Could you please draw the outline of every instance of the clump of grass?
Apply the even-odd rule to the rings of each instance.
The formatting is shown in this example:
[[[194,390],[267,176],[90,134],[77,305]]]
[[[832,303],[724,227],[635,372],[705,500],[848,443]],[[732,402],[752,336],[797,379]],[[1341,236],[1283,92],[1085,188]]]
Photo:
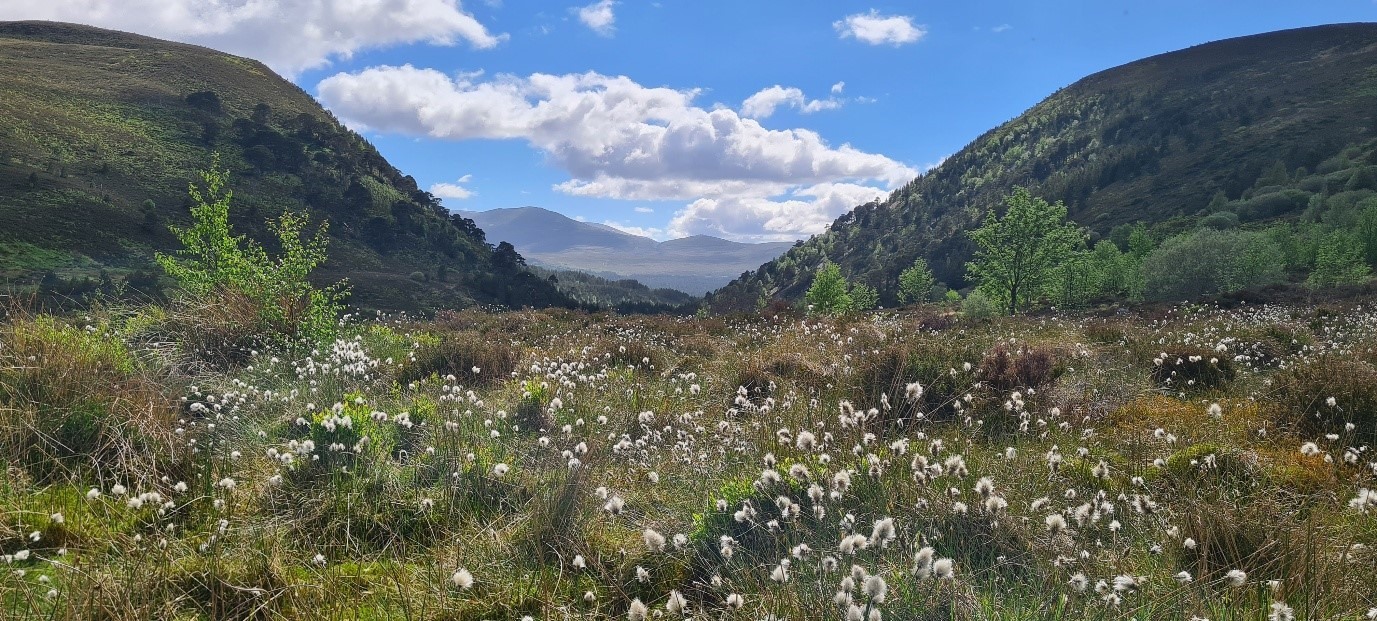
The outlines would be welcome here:
[[[16,318],[0,327],[0,456],[42,482],[77,476],[146,481],[162,474],[179,474],[186,465],[185,445],[176,435],[180,410],[130,349],[105,327],[77,327],[46,316]]]
[[[262,305],[250,296],[233,290],[227,290],[213,298],[199,299],[187,298],[181,301],[166,314],[165,331],[178,343],[193,364],[193,372],[222,370],[246,365],[255,352],[272,346],[275,341],[290,340],[291,334],[283,333],[278,336],[271,336],[262,330],[259,319]],[[285,305],[295,309],[294,303]]]
[[[1152,378],[1155,383],[1161,386],[1183,391],[1218,389],[1233,381],[1237,375],[1237,370],[1231,359],[1215,351],[1198,347],[1179,346],[1166,349],[1153,360]]]
[[[1298,429],[1307,439],[1333,433],[1353,437],[1357,443],[1377,443],[1377,366],[1339,354],[1328,354],[1295,364],[1277,373],[1273,381],[1275,389],[1271,396],[1281,423]]]
[[[460,384],[467,386],[479,386],[509,379],[519,360],[519,352],[506,341],[495,340],[473,332],[442,333],[437,342],[422,346],[414,355],[415,360],[404,367],[398,378],[401,383],[407,384],[433,376],[447,377],[453,375]]]
[[[1036,346],[1012,350],[1008,345],[1000,344],[983,357],[978,368],[978,376],[998,391],[1005,392],[1016,390],[1039,389],[1049,384],[1061,374],[1063,368],[1055,351],[1045,346]]]
[[[955,417],[954,403],[963,402],[964,411],[972,411],[987,399],[974,374],[972,363],[979,360],[979,354],[973,343],[954,339],[949,334],[941,337],[897,343],[882,347],[859,361],[852,380],[853,390],[849,391],[858,407],[879,408],[886,425],[902,421],[911,422],[919,414],[930,419],[944,420]],[[908,387],[916,382],[921,388],[916,397],[911,396]],[[972,395],[973,401],[965,401],[965,395]]]

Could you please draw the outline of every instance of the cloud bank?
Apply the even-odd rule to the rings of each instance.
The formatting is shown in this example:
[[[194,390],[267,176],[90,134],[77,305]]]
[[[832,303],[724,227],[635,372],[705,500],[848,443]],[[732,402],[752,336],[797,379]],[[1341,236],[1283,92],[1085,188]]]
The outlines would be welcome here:
[[[319,98],[339,116],[377,131],[450,140],[489,139],[524,139],[572,177],[554,188],[569,195],[630,200],[692,200],[670,223],[670,235],[713,234],[733,239],[758,241],[795,239],[819,232],[839,214],[917,176],[917,170],[883,155],[864,152],[848,145],[833,146],[807,129],[771,130],[727,107],[704,108],[693,104],[700,91],[644,86],[624,76],[607,76],[596,73],[514,76],[448,75],[439,71],[406,65],[376,67],[329,77],[318,85]]]

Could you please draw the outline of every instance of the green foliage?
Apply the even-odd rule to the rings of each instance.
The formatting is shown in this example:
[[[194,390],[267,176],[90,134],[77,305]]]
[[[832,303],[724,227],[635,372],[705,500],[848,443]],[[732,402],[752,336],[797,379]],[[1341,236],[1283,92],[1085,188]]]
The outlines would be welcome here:
[[[878,307],[880,302],[880,294],[876,289],[865,283],[849,283],[841,273],[839,265],[824,261],[804,299],[810,313],[834,315],[871,310]]]
[[[851,303],[849,310],[858,312],[875,309],[879,304],[879,293],[875,288],[863,283],[855,283],[851,288],[849,294],[851,298]]]
[[[1044,294],[1059,270],[1072,261],[1076,252],[1084,243],[1084,234],[1078,226],[1066,221],[1067,209],[1062,203],[1049,204],[1044,199],[1033,197],[1026,188],[1017,188],[1005,200],[1007,209],[1003,217],[997,217],[993,210],[989,211],[982,226],[967,233],[977,247],[973,260],[967,266],[969,276],[977,282],[979,288],[1009,314],[1015,314],[1030,307],[1032,303]],[[1064,272],[1073,273],[1073,267]]]
[[[241,235],[233,235],[229,221],[229,209],[233,192],[227,186],[229,175],[215,155],[209,168],[199,173],[204,188],[190,183],[192,226],[170,228],[183,248],[171,255],[157,253],[157,262],[172,277],[187,296],[202,300],[241,294],[253,302],[258,326],[279,336],[303,334],[316,339],[328,337],[334,331],[345,290],[342,283],[323,289],[316,288],[308,280],[309,274],[326,260],[327,224],[323,223],[312,239],[303,240],[302,233],[307,221],[307,216],[286,212],[270,224],[280,245],[280,255],[274,259],[259,245]]]
[[[1143,267],[1147,297],[1160,300],[1177,300],[1242,290],[1279,282],[1283,276],[1283,254],[1267,235],[1259,232],[1222,231],[1203,229],[1169,239],[1144,260]]]
[[[908,304],[925,301],[930,297],[935,281],[934,277],[925,260],[920,257],[899,275],[899,298],[901,302]]]
[[[826,314],[842,314],[852,309],[853,301],[847,290],[847,283],[845,278],[841,273],[839,265],[829,262],[825,262],[818,271],[805,297],[805,301],[811,312]]]
[[[1371,266],[1377,266],[1377,204],[1364,208],[1359,217],[1355,232],[1359,242],[1362,246],[1364,259]]]
[[[978,321],[988,320],[1000,314],[1001,310],[994,300],[977,288],[971,292],[962,300],[961,311],[966,318]]]
[[[1367,279],[1371,271],[1364,259],[1364,248],[1357,235],[1344,231],[1333,231],[1326,235],[1322,240],[1317,251],[1314,267],[1306,282],[1312,286],[1321,287],[1360,283]]]

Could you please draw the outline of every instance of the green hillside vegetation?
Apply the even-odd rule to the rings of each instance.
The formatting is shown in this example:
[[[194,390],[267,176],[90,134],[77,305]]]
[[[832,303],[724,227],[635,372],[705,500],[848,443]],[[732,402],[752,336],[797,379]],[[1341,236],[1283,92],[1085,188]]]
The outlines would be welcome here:
[[[1106,239],[1125,254],[1134,225],[1143,223],[1153,247],[1167,246],[1168,239],[1184,233],[1206,239],[1258,236],[1268,239],[1284,262],[1277,281],[1304,281],[1314,271],[1319,247],[1335,234],[1370,236],[1377,198],[1377,24],[1347,24],[1298,29],[1222,41],[1150,58],[1095,74],[1061,90],[1017,118],[986,133],[937,167],[891,194],[887,200],[857,207],[822,233],[711,295],[707,302],[716,310],[748,310],[772,299],[801,300],[822,262],[836,263],[850,280],[876,288],[884,305],[897,304],[901,271],[924,258],[940,284],[957,289],[970,286],[965,268],[975,248],[968,234],[991,210],[1002,211],[1004,198],[1020,186],[1046,201],[1066,204],[1070,218],[1087,229],[1091,249]],[[1152,297],[1170,298],[1214,291],[1184,291],[1165,287],[1139,293]],[[1360,239],[1368,264],[1377,259],[1373,237]],[[1182,250],[1182,239],[1169,245]]]
[[[198,47],[81,26],[44,22],[0,22],[0,277],[12,285],[57,297],[127,288],[156,293],[160,283],[151,258],[176,244],[168,227],[189,222],[187,185],[218,151],[236,192],[230,218],[234,227],[270,247],[274,236],[264,223],[286,211],[311,213],[311,228],[329,221],[329,257],[318,276],[322,283],[347,278],[352,285],[352,303],[366,307],[408,309],[494,304],[516,307],[571,304],[546,281],[526,272],[510,248],[497,252],[470,220],[452,216],[411,178],[394,168],[364,139],[341,125],[306,93],[255,61]]]

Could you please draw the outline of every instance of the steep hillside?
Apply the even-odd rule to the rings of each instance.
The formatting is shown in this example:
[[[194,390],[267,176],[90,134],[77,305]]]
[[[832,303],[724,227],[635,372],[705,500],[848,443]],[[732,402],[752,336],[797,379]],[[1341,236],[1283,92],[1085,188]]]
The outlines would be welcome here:
[[[721,287],[740,274],[776,257],[791,247],[790,243],[745,244],[709,236],[699,235],[662,242],[627,233],[605,225],[578,221],[538,206],[458,213],[476,222],[493,241],[507,241],[534,264],[556,269],[574,270],[594,274],[612,281],[634,279],[653,288],[670,288],[696,295]]]
[[[286,210],[310,210],[314,221],[330,221],[330,259],[319,276],[323,280],[350,279],[356,304],[380,308],[413,309],[491,303],[515,306],[569,303],[548,282],[525,272],[513,252],[495,253],[473,222],[450,216],[436,200],[390,164],[361,137],[343,127],[309,95],[257,62],[203,48],[89,27],[47,22],[0,22],[0,268],[0,278],[16,286],[77,294],[99,278],[108,286],[124,278],[133,286],[152,286],[151,255],[174,244],[166,225],[187,221],[186,189],[196,170],[206,167],[215,151],[232,172],[234,226],[256,238],[265,235],[264,221]]]
[[[1215,42],[1141,60],[1089,76],[1056,93],[1018,117],[982,135],[943,164],[891,194],[885,202],[863,205],[837,219],[828,230],[711,295],[709,303],[718,310],[744,310],[774,296],[796,301],[806,290],[816,269],[825,258],[838,263],[849,277],[877,287],[885,304],[894,304],[898,274],[918,257],[927,258],[938,279],[955,288],[964,285],[964,265],[972,253],[965,233],[1017,185],[1028,186],[1036,196],[1067,203],[1071,216],[1098,237],[1116,237],[1130,222],[1147,221],[1162,235],[1193,226],[1198,218],[1215,212],[1230,212],[1236,225],[1310,215],[1371,200],[1377,180],[1377,24],[1341,24],[1284,31]]]

